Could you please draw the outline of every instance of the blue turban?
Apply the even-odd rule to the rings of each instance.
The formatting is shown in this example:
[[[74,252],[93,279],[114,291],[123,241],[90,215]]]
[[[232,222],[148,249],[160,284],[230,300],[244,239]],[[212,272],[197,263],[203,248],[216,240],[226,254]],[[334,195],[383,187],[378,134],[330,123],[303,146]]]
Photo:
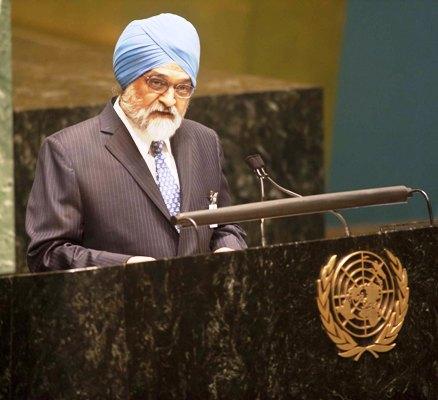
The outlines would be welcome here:
[[[132,82],[147,71],[165,64],[173,62],[177,64],[190,76],[193,86],[196,86],[196,77],[199,69],[200,49],[199,37],[195,28],[188,20],[176,15],[167,13],[140,20],[135,20],[128,24],[122,33],[115,47],[113,58],[113,68],[115,76],[123,90]]]

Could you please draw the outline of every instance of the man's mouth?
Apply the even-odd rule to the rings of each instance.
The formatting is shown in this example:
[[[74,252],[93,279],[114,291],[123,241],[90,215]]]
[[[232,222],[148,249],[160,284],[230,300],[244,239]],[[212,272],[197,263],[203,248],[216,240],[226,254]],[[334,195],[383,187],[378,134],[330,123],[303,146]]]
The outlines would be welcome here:
[[[165,117],[173,119],[174,117],[174,116],[171,112],[163,111],[154,111],[150,113],[150,117]]]

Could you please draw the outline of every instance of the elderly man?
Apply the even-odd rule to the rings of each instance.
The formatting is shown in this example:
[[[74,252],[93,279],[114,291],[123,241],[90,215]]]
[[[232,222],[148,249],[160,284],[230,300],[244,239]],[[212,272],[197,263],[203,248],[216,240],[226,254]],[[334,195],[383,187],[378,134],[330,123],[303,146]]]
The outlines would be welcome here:
[[[199,233],[199,248],[194,230],[174,228],[169,219],[180,212],[207,209],[212,201],[220,207],[231,204],[228,186],[222,171],[222,150],[216,133],[203,125],[183,118],[194,90],[199,66],[200,47],[198,35],[194,27],[184,18],[170,14],[162,14],[150,18],[131,22],[122,33],[115,47],[113,64],[115,76],[122,89],[121,95],[108,103],[100,115],[51,135],[44,142],[40,151],[35,178],[28,205],[26,219],[26,229],[29,236],[28,264],[31,271],[40,271],[75,268],[98,265],[107,266],[213,251],[226,251],[245,248],[244,233],[238,225],[223,225],[215,228],[201,227]]]

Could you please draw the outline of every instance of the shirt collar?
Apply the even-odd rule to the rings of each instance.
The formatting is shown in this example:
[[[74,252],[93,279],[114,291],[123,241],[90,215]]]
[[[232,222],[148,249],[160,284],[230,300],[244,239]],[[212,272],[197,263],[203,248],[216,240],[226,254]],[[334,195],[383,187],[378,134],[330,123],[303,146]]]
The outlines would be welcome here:
[[[135,142],[139,141],[146,147],[144,148],[150,149],[151,144],[153,140],[147,135],[139,129],[133,125],[129,118],[124,112],[119,103],[120,96],[118,96],[113,106],[115,111],[127,129],[130,134],[135,140]],[[171,149],[170,140],[166,139],[163,146],[163,153],[171,153]]]

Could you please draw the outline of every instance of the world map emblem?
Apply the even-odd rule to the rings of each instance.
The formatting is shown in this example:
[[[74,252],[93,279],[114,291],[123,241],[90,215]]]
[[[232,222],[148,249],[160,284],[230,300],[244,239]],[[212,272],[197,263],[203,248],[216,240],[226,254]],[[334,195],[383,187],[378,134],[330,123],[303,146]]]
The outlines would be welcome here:
[[[332,256],[326,265],[321,268],[320,277],[317,281],[317,303],[320,313],[321,320],[327,334],[336,345],[341,357],[353,357],[357,362],[363,353],[369,352],[378,358],[380,353],[390,351],[395,345],[395,340],[401,328],[408,309],[409,293],[407,272],[397,257],[387,249],[383,257],[368,251],[358,251],[347,255],[337,262],[337,255]]]

